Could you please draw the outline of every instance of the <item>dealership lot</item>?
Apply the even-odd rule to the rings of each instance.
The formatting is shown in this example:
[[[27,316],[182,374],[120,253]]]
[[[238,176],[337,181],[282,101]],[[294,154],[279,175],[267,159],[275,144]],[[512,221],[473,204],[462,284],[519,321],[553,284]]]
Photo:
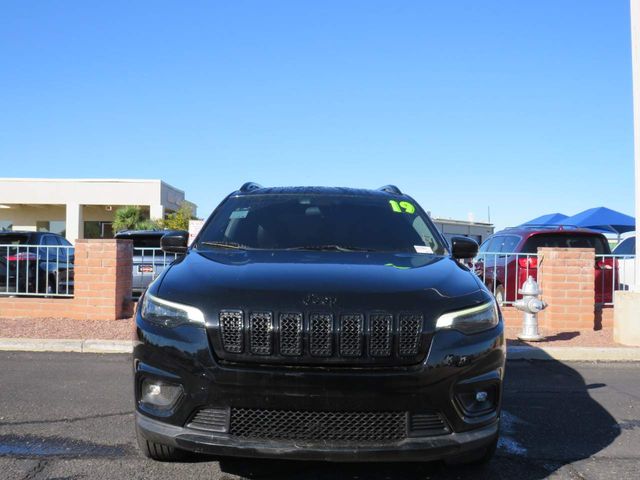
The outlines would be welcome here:
[[[110,355],[3,352],[0,356],[0,469],[2,478],[31,479],[172,478],[186,476],[217,479],[250,478],[272,479],[333,478],[368,478],[383,479],[418,478],[448,479],[489,478],[634,478],[640,457],[640,385],[637,381],[638,363],[601,363],[509,362],[505,390],[502,441],[496,458],[482,473],[470,468],[446,468],[436,464],[421,466],[403,464],[361,465],[274,462],[242,460],[219,463],[212,459],[180,464],[161,464],[144,459],[138,452],[134,439],[130,360],[127,355]]]

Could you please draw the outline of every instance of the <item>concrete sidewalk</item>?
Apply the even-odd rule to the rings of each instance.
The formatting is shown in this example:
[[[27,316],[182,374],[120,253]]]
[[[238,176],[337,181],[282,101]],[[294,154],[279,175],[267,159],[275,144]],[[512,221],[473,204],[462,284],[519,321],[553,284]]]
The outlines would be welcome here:
[[[624,347],[556,347],[544,345],[539,347],[527,346],[508,346],[508,359],[513,360],[546,360],[569,361],[640,361],[640,348]],[[0,338],[0,351],[65,352],[100,353],[131,353],[133,348],[133,341],[128,340],[70,339],[41,339],[19,338]]]

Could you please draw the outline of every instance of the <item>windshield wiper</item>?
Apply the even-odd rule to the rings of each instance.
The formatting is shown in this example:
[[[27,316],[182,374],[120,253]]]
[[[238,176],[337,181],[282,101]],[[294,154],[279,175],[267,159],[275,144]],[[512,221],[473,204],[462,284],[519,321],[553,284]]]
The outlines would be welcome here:
[[[218,247],[218,248],[237,249],[251,249],[253,248],[236,242],[213,241],[203,241],[199,243],[204,245]]]
[[[306,250],[329,251],[357,252],[373,252],[377,250],[362,247],[348,246],[344,246],[333,244],[328,245],[321,245],[299,246],[287,248],[286,250]]]

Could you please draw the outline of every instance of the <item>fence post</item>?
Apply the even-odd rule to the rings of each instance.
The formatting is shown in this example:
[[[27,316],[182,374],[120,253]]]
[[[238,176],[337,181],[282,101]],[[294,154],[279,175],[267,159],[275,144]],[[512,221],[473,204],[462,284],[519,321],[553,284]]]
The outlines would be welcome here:
[[[132,256],[132,241],[111,239],[105,240],[91,240],[81,239],[76,241],[75,251],[74,308],[76,317],[97,320],[111,320],[131,316]]]
[[[548,303],[548,308],[539,314],[540,326],[545,329],[553,331],[586,330],[595,328],[595,295],[594,291],[595,275],[595,250],[590,248],[538,248],[538,281],[542,290],[542,299]]]

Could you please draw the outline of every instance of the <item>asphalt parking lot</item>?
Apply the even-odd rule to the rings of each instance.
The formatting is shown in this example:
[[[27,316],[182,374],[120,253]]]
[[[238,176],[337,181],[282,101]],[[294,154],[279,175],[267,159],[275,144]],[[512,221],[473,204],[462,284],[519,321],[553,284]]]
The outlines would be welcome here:
[[[241,478],[270,479],[441,479],[516,478],[520,480],[547,478],[580,479],[605,478],[637,478],[637,469],[640,464],[640,364],[625,364],[534,362],[509,362],[505,391],[502,440],[495,459],[487,468],[448,467],[438,464],[327,464],[240,460],[219,462],[211,458],[181,464],[162,464],[145,459],[138,453],[134,438],[130,364],[128,355],[109,355],[0,352],[0,479],[104,479],[108,478],[155,479],[172,478],[234,479]]]

